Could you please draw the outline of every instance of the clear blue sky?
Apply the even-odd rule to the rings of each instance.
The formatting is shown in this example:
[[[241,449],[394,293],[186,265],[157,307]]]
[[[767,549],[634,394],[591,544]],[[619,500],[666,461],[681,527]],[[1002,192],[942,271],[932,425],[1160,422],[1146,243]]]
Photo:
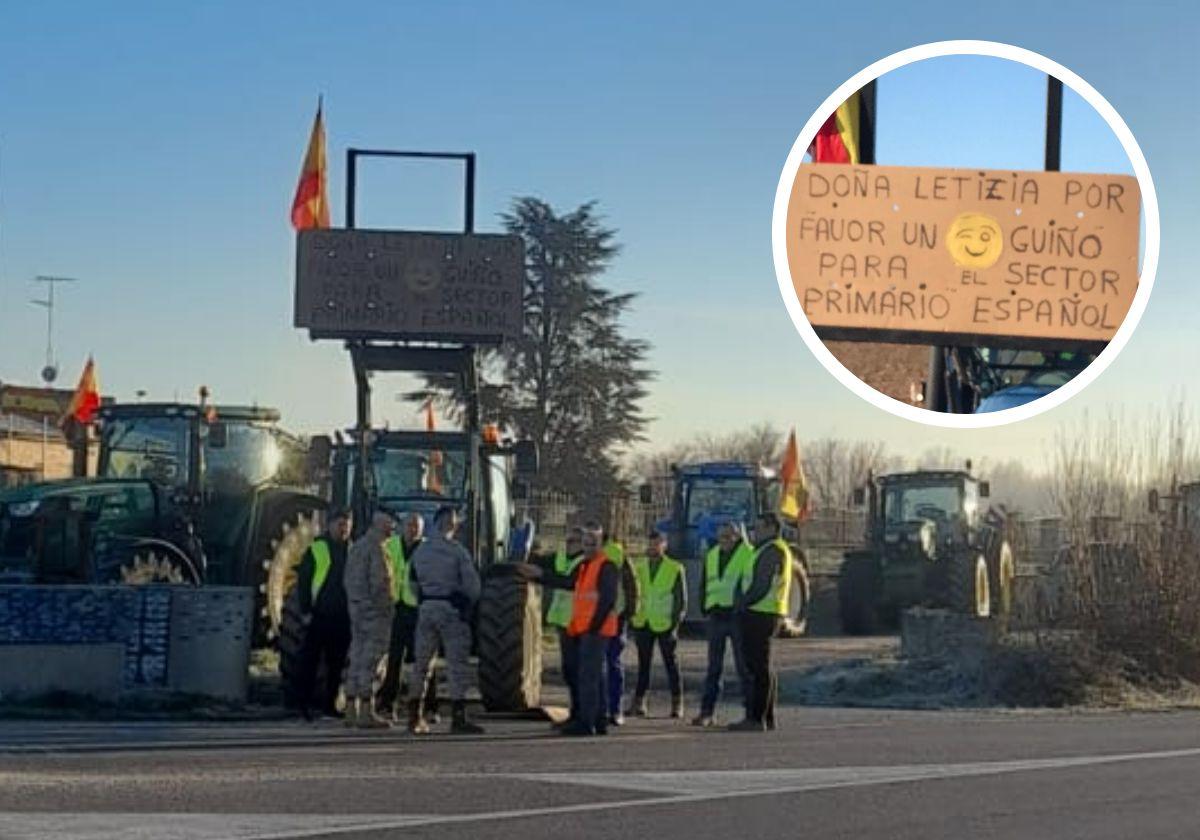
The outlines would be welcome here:
[[[659,379],[649,404],[657,444],[767,418],[803,436],[877,437],[908,451],[943,444],[993,458],[1032,452],[1060,426],[1115,404],[1161,406],[1195,383],[1196,315],[1200,299],[1190,246],[1196,229],[1197,43],[1200,26],[1195,4],[1016,3],[998,4],[733,4],[410,4],[340,5],[305,3],[48,3],[5,4],[0,11],[0,380],[34,383],[43,361],[44,317],[28,300],[40,292],[28,279],[39,272],[81,278],[61,296],[57,347],[66,380],[73,381],[89,350],[95,353],[104,390],[126,400],[142,387],[156,398],[189,397],[205,382],[220,401],[277,405],[294,428],[313,432],[347,424],[354,410],[348,360],[338,345],[312,343],[290,326],[293,238],[287,215],[318,92],[325,94],[335,225],[340,223],[346,145],[463,150],[479,153],[479,227],[490,230],[513,195],[536,194],[563,209],[596,198],[625,247],[608,280],[613,287],[642,293],[629,330],[652,340]],[[947,38],[999,39],[1041,52],[1080,73],[1114,104],[1139,138],[1157,182],[1163,221],[1163,256],[1153,299],[1135,339],[1101,379],[1068,406],[1020,426],[969,433],[930,429],[893,418],[857,400],[812,359],[781,306],[771,260],[770,219],[777,175],[800,127],[827,94],[861,67],[900,48]],[[899,71],[879,82],[880,163],[1040,168],[1045,81],[1026,68],[990,59],[944,59]],[[455,171],[368,165],[363,171],[361,225],[452,228],[460,211]],[[1119,145],[1089,107],[1067,94],[1063,168],[1129,172]],[[413,418],[384,392],[375,407],[396,424]]]

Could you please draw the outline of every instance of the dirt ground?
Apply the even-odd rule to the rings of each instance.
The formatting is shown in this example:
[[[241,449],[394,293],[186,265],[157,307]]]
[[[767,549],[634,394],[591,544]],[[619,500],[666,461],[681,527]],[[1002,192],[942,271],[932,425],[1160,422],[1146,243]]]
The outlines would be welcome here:
[[[875,389],[903,402],[914,403],[913,396],[920,394],[921,384],[927,378],[930,347],[923,345],[917,345],[830,341],[825,344],[838,360],[862,380]]]

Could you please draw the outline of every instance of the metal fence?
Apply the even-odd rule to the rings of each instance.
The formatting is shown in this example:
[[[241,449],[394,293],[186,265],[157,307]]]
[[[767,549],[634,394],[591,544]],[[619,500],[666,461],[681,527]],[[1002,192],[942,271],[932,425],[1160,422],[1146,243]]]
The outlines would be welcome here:
[[[569,529],[594,516],[615,537],[636,550],[650,529],[670,517],[669,495],[656,493],[651,504],[645,504],[634,494],[611,494],[592,500],[585,506],[568,493],[552,491],[534,491],[524,503],[521,513],[535,523],[539,543],[544,550],[553,550],[562,547]],[[865,511],[840,508],[813,511],[798,529],[797,542],[806,552],[835,554],[862,544],[865,525]]]

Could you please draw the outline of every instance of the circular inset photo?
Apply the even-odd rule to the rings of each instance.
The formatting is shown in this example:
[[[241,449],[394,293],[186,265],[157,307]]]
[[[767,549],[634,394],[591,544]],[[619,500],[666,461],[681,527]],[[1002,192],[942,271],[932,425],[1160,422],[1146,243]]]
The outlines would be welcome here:
[[[773,221],[774,260],[781,294],[797,329],[820,361],[851,390],[885,410],[929,425],[983,427],[1024,419],[1065,402],[1099,374],[1126,342],[1147,303],[1160,250],[1158,208],[1148,166],[1128,126],[1098,92],[1071,71],[1036,53],[993,42],[959,41],[924,45],[885,58],[846,81],[809,119],[787,159],[777,190]]]

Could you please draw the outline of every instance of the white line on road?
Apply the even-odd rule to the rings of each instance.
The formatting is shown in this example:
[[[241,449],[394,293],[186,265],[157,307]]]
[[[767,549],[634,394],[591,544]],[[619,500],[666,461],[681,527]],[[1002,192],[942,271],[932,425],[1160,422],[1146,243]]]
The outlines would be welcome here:
[[[643,798],[477,813],[433,815],[241,815],[219,814],[193,815],[167,814],[42,814],[16,813],[0,814],[0,836],[8,840],[231,840],[289,840],[436,825],[463,824],[681,804],[841,788],[1116,764],[1120,763],[1200,757],[1200,748],[1179,750],[1009,761],[950,764],[711,771],[541,773],[537,774],[487,774],[537,784],[554,783],[662,794]],[[477,778],[481,776],[459,774],[440,778]]]

